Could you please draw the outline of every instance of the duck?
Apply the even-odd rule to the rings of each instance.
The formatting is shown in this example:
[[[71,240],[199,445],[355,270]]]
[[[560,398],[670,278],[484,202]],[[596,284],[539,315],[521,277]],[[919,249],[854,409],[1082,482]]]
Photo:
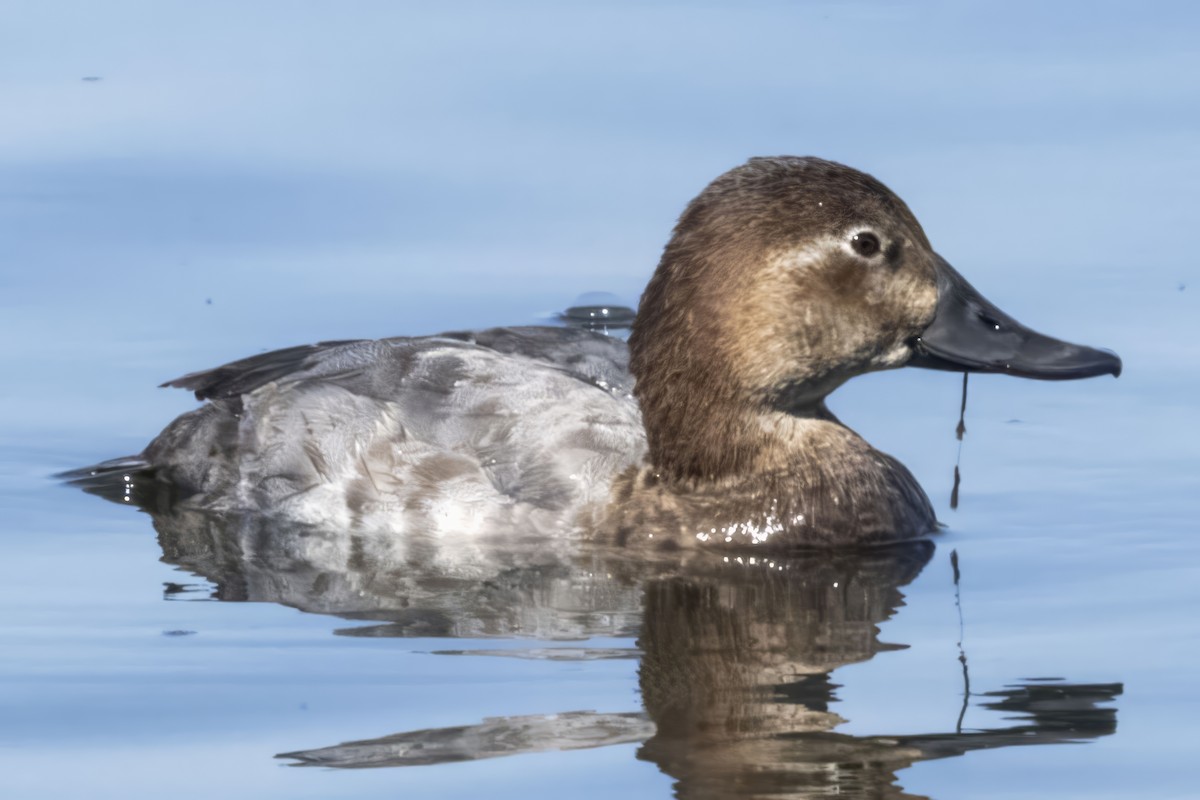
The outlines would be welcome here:
[[[139,454],[70,473],[67,478],[92,481],[109,474],[204,514],[260,515],[304,526],[388,532],[397,549],[463,553],[479,547],[583,540],[640,551],[783,549],[881,545],[927,536],[939,526],[928,496],[901,462],[873,447],[829,412],[825,398],[856,375],[908,366],[1054,380],[1121,374],[1117,354],[1048,337],[1020,324],[983,297],[932,246],[909,207],[879,180],[848,166],[814,157],[755,157],[717,177],[685,207],[640,301],[627,342],[589,330],[531,325],[374,340],[331,341],[268,352],[165,382],[162,386],[189,389],[203,405],[176,418]]]

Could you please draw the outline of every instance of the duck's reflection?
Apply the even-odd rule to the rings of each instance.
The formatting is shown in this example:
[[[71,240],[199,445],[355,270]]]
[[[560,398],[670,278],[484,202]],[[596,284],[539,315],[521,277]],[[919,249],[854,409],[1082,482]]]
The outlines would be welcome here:
[[[987,694],[982,705],[1008,712],[1010,727],[964,733],[859,737],[832,732],[843,719],[829,709],[835,687],[829,673],[839,666],[870,659],[879,651],[897,647],[878,641],[876,627],[904,603],[900,587],[914,580],[934,552],[932,543],[919,542],[880,551],[791,561],[765,570],[717,571],[654,581],[647,584],[640,679],[646,709],[657,730],[638,753],[676,778],[678,797],[811,797],[835,794],[852,797],[908,797],[895,786],[897,771],[921,760],[962,754],[972,749],[1083,740],[1115,731],[1115,710],[1096,705],[1116,697],[1121,685],[1026,684]]]
[[[638,635],[643,711],[604,714],[571,710],[557,715],[495,718],[451,728],[427,729],[283,754],[294,763],[349,768],[431,764],[533,752],[639,742],[638,757],[656,764],[675,779],[678,797],[909,797],[896,784],[896,772],[917,762],[994,747],[1080,741],[1110,734],[1116,729],[1115,709],[1105,704],[1122,692],[1119,684],[1090,685],[1034,681],[975,696],[981,706],[1003,712],[1006,727],[955,732],[955,719],[947,719],[946,731],[919,735],[855,736],[833,732],[843,719],[830,709],[835,700],[831,671],[897,647],[879,641],[878,626],[904,604],[901,588],[916,578],[935,552],[928,541],[850,553],[814,553],[773,560],[708,554],[629,558],[618,552],[477,544],[456,559],[430,542],[398,547],[393,537],[279,527],[259,517],[216,518],[153,498],[137,497],[152,515],[166,559],[215,583],[217,599],[270,601],[312,612],[378,622],[342,632],[377,636],[520,637],[560,639]],[[540,646],[522,650],[446,650],[458,654],[592,659],[637,656],[632,651]]]
[[[726,797],[793,792],[809,785],[841,786],[841,780],[829,776],[842,770],[846,762],[882,758],[854,738],[828,733],[844,719],[829,710],[834,688],[829,672],[842,665],[864,661],[893,646],[879,642],[877,626],[903,602],[899,587],[914,579],[934,552],[931,542],[918,542],[877,552],[729,566],[650,582],[646,587],[640,682],[645,706],[658,729],[638,753],[678,779],[680,797]]]

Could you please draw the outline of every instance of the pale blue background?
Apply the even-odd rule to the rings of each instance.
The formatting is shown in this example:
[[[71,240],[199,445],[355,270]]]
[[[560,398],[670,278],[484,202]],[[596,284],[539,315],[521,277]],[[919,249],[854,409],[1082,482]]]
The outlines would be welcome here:
[[[538,320],[588,290],[608,290],[634,303],[682,206],[713,176],[755,154],[817,154],[872,172],[907,199],[939,251],[1003,308],[1046,332],[1117,350],[1127,362],[1122,379],[1047,385],[989,377],[972,382],[961,511],[945,507],[956,450],[957,376],[906,371],[854,381],[831,404],[848,423],[911,466],[952,529],[883,638],[914,646],[837,672],[847,733],[944,730],[958,712],[957,620],[945,557],[953,546],[961,553],[973,681],[992,689],[1034,674],[1124,683],[1117,734],[1081,747],[1008,749],[924,764],[899,776],[906,790],[940,797],[1193,797],[1198,644],[1200,439],[1195,420],[1200,350],[1196,221],[1200,214],[1200,6],[1181,2],[830,2],[724,3],[72,2],[0,0],[0,524],[0,793],[7,797],[278,797],[669,796],[669,779],[624,747],[430,768],[343,773],[280,768],[274,752],[506,714],[638,708],[633,662],[566,664],[427,656],[428,642],[332,637],[346,623],[270,606],[162,602],[161,582],[188,579],[164,565],[146,518],[52,484],[50,472],[136,451],[191,399],[152,387],[166,378],[272,347],[330,338],[389,335]]]

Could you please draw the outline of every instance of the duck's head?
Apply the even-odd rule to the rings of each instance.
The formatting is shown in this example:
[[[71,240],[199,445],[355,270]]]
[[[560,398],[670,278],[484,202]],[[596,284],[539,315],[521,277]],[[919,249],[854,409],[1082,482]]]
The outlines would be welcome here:
[[[1121,362],[1114,354],[1053,339],[1024,327],[989,303],[934,251],[915,216],[899,198],[875,178],[845,166],[811,157],[755,158],[715,179],[683,212],[643,297],[630,339],[631,359],[654,465],[676,475],[713,476],[763,465],[760,450],[769,449],[788,418],[822,416],[824,398],[844,381],[861,373],[909,365],[969,372],[999,372],[1031,378],[1066,379],[1120,373]]]

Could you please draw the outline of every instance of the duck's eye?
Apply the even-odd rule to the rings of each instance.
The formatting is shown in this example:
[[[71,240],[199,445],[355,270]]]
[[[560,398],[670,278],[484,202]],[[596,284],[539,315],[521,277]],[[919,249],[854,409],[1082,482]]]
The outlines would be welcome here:
[[[879,239],[875,234],[865,231],[854,234],[851,239],[851,246],[855,252],[864,257],[871,257],[879,253],[881,249],[881,244]]]

